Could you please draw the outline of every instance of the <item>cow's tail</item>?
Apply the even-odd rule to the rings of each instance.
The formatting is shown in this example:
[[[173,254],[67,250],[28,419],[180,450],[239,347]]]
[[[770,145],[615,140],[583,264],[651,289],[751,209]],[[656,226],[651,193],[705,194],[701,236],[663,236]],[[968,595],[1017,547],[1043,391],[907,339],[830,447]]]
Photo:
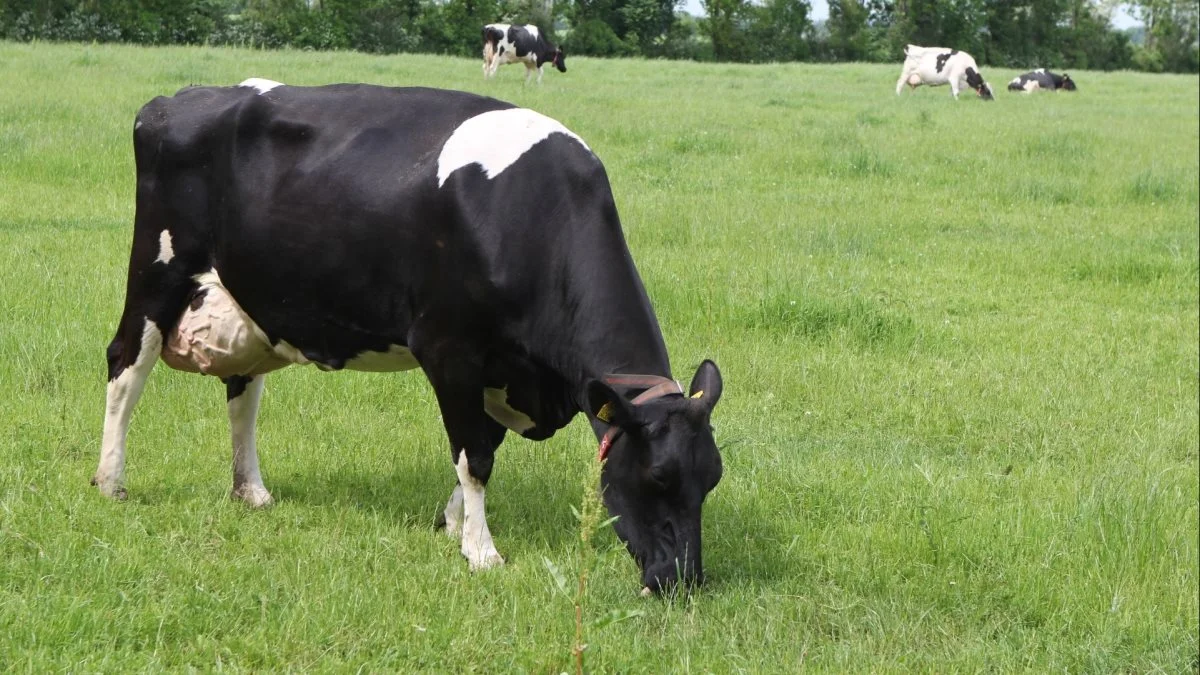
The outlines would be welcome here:
[[[492,56],[495,50],[495,46],[489,34],[489,30],[486,26],[482,32],[482,37],[483,41],[482,52],[483,58],[486,62],[490,62]]]
[[[489,30],[486,26],[483,31],[483,44],[482,51],[483,63],[482,65],[483,75],[485,79],[489,77],[495,56],[496,45],[489,34]]]

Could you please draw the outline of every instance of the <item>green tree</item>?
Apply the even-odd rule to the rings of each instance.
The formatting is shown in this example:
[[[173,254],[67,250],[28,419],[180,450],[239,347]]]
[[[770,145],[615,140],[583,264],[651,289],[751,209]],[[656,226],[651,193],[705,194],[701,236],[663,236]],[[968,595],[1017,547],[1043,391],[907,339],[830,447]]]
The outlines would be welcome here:
[[[1139,0],[1136,5],[1137,15],[1145,24],[1145,43],[1137,58],[1138,65],[1147,70],[1179,72],[1200,72],[1200,55],[1197,42],[1200,37],[1200,0]]]
[[[812,27],[809,17],[810,7],[808,0],[765,0],[763,4],[749,7],[748,43],[750,47],[749,60],[760,62],[774,61],[779,62],[806,60],[810,54],[809,43],[807,39]]]
[[[750,7],[748,0],[700,0],[707,14],[707,18],[701,20],[700,29],[712,42],[714,58],[718,61],[745,61],[746,45],[746,36],[742,28]]]
[[[836,61],[857,61],[866,60],[869,51],[870,39],[867,29],[869,13],[868,8],[857,0],[829,0],[829,17],[826,24],[828,32],[828,45],[830,56]]]

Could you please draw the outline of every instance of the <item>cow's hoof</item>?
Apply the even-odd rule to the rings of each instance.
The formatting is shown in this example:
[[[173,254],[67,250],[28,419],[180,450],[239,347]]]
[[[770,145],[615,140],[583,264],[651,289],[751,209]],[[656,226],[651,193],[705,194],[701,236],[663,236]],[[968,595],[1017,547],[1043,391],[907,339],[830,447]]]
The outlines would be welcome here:
[[[92,485],[97,486],[102,495],[119,501],[124,501],[128,498],[127,489],[115,481],[100,480],[97,476],[93,476],[90,481]]]
[[[464,556],[468,558],[470,572],[476,572],[502,566],[505,563],[503,557],[493,549],[473,555],[464,551]]]
[[[262,486],[254,485],[244,485],[234,489],[231,493],[231,499],[242,501],[252,508],[260,508],[269,506],[273,503],[273,499],[269,492]]]

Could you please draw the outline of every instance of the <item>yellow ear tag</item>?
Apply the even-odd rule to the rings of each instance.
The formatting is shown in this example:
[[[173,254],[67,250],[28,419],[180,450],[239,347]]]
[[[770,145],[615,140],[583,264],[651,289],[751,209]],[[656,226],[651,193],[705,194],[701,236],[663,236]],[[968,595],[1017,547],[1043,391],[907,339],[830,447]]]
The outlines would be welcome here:
[[[596,414],[597,418],[607,423],[610,422],[612,413],[611,410],[611,403],[605,403]]]
[[[700,390],[692,394],[690,398],[693,399],[699,399],[703,396],[704,392],[703,390]]]

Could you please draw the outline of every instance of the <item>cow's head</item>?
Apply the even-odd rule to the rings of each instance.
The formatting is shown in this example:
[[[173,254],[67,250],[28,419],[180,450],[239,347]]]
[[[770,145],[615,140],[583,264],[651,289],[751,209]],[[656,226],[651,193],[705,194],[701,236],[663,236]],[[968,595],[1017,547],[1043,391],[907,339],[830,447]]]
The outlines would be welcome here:
[[[556,47],[552,60],[552,64],[561,72],[565,73],[567,69],[565,65],[565,53],[561,47]]]
[[[1062,81],[1061,88],[1070,91],[1076,91],[1077,88],[1075,82],[1070,78],[1068,74],[1064,73],[1062,77]]]
[[[694,376],[687,396],[680,394],[661,396],[635,405],[601,380],[589,382],[588,393],[590,412],[613,428],[601,479],[604,501],[610,513],[617,517],[613,527],[641,568],[643,586],[658,594],[673,587],[680,581],[693,585],[703,582],[701,547],[701,509],[706,496],[716,485],[722,476],[722,463],[710,426],[710,415],[722,393],[722,379],[716,364],[705,360]]]
[[[968,67],[966,70],[966,78],[968,86],[974,89],[983,100],[993,100],[993,93],[989,85],[975,69]]]

